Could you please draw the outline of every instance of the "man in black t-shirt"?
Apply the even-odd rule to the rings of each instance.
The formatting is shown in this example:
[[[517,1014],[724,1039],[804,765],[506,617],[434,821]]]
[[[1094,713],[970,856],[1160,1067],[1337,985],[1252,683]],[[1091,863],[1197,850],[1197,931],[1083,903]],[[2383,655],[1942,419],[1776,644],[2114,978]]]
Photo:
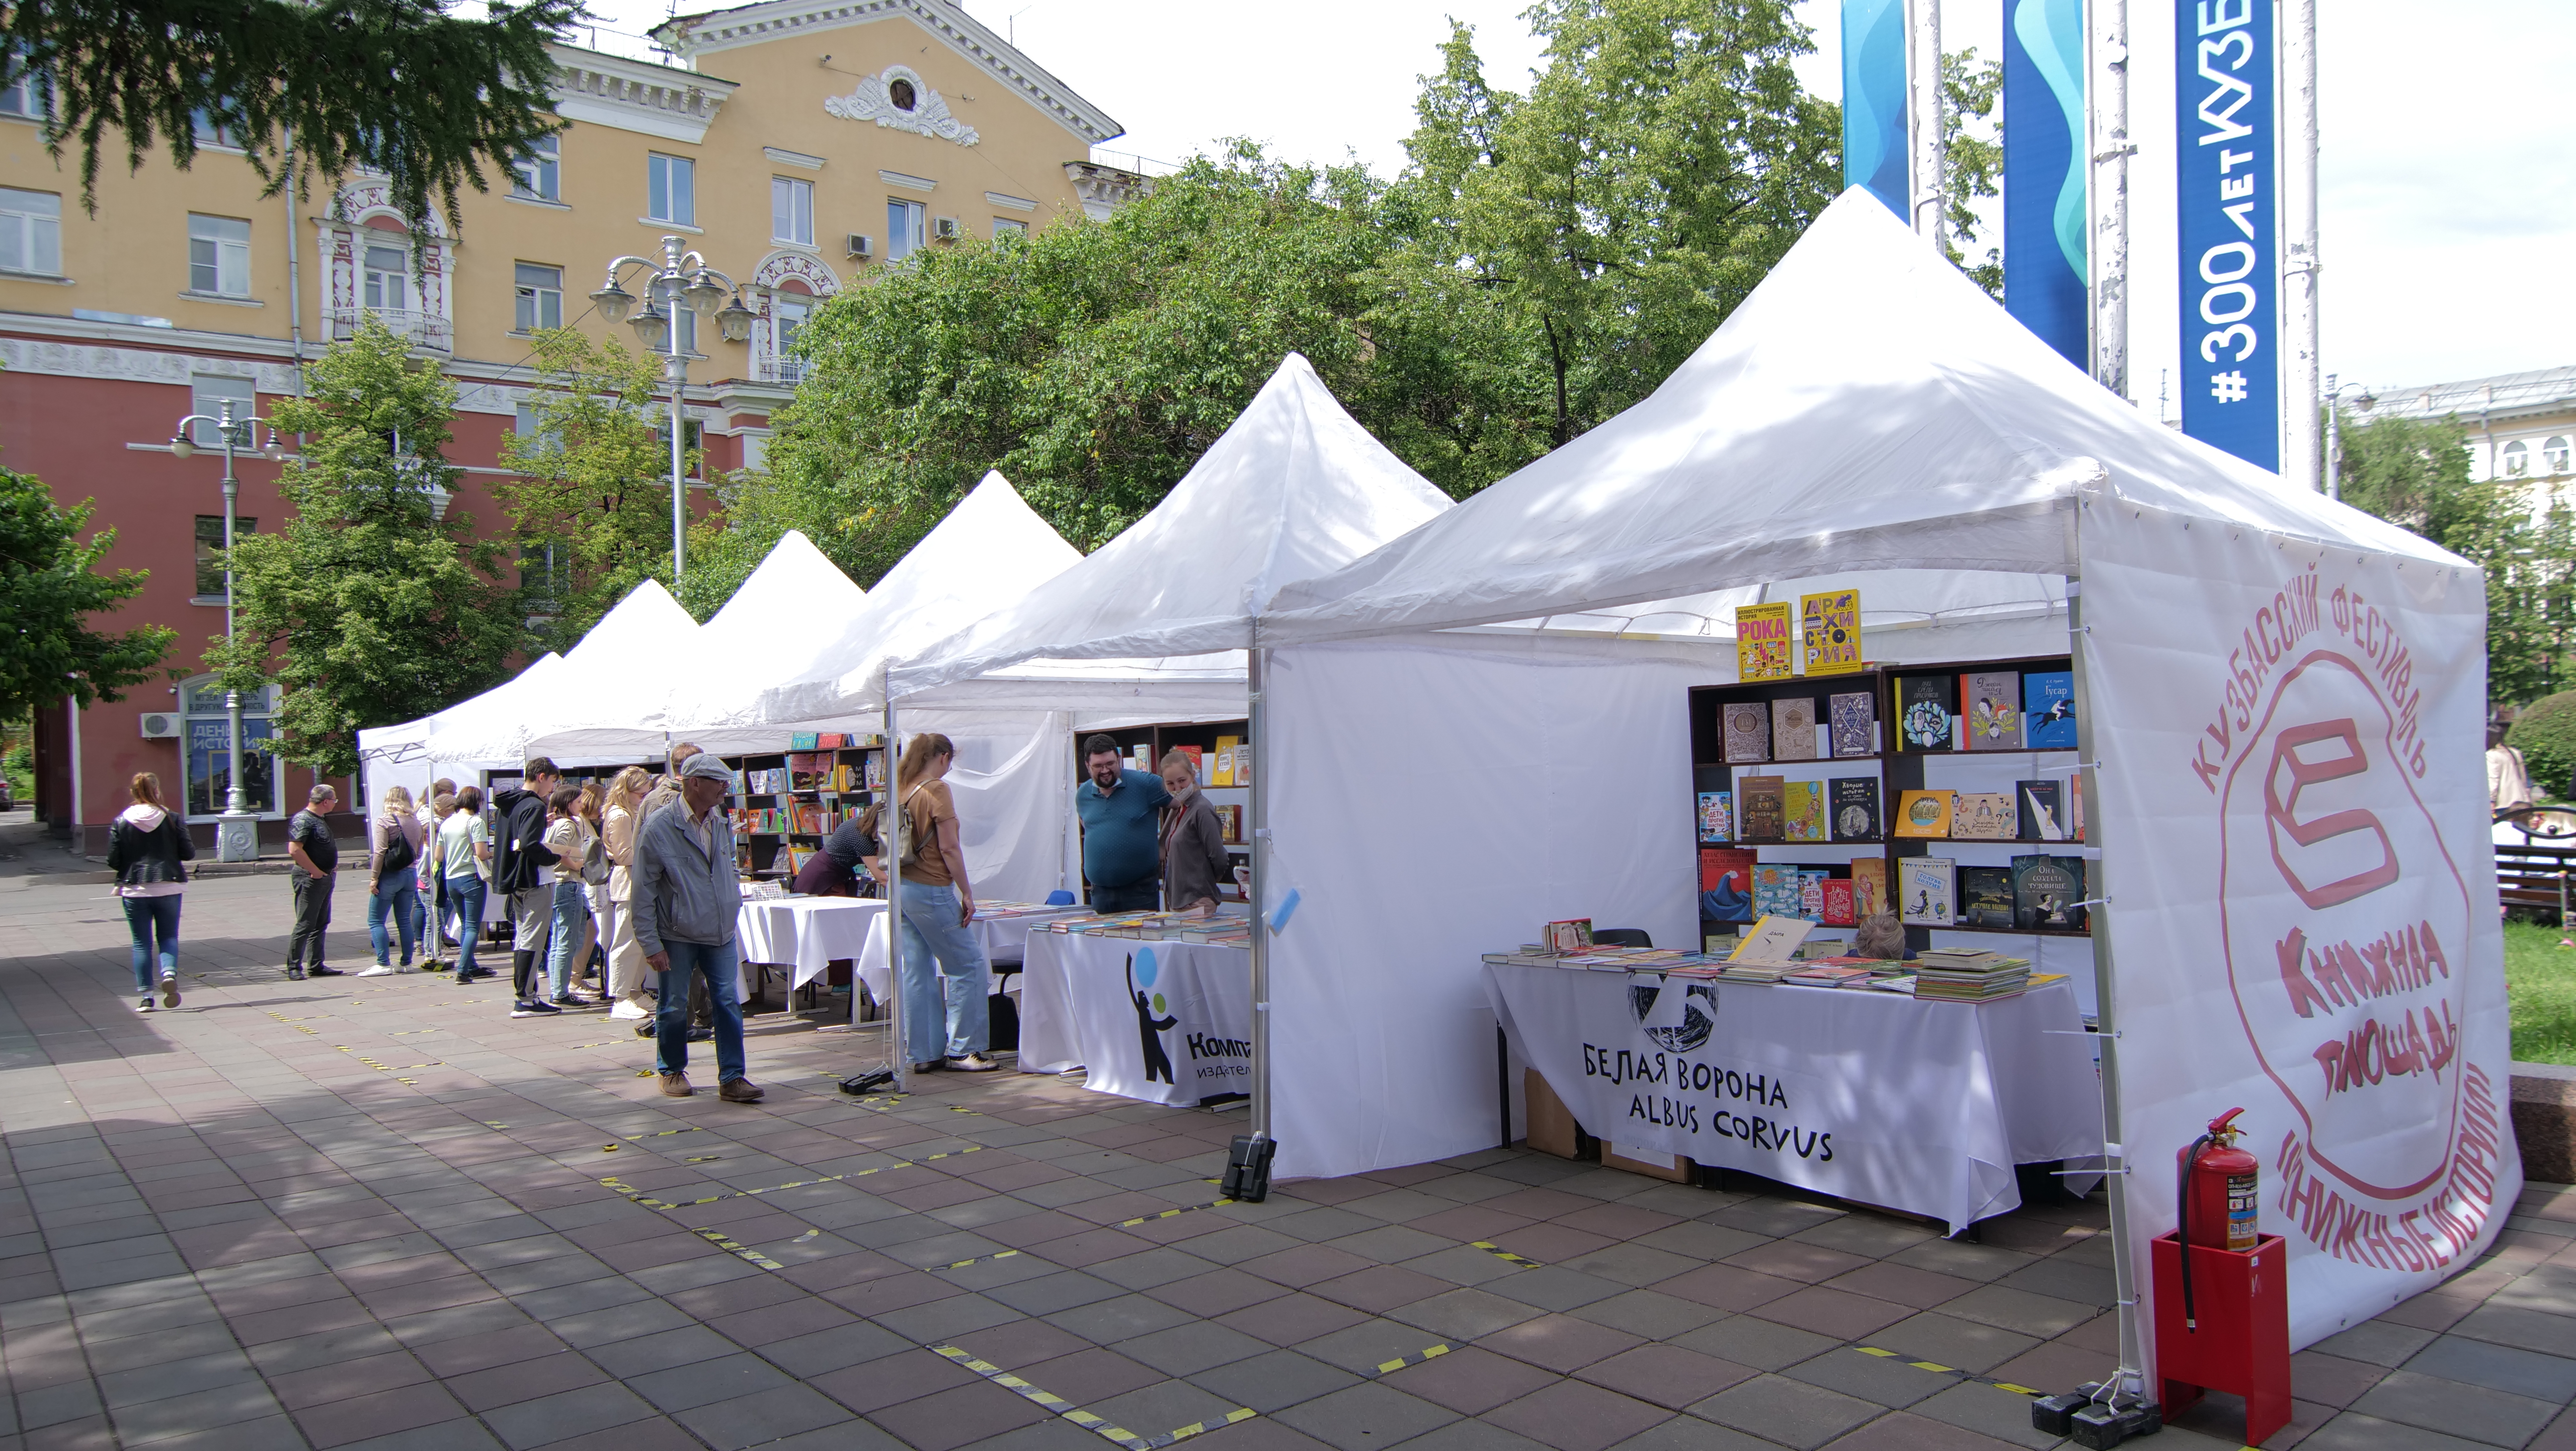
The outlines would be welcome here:
[[[332,896],[336,880],[338,848],[325,819],[337,800],[333,786],[316,782],[308,795],[308,806],[289,820],[288,852],[293,865],[290,875],[294,897],[294,919],[285,976],[297,980],[310,976],[342,975],[324,964],[324,938],[330,921]]]

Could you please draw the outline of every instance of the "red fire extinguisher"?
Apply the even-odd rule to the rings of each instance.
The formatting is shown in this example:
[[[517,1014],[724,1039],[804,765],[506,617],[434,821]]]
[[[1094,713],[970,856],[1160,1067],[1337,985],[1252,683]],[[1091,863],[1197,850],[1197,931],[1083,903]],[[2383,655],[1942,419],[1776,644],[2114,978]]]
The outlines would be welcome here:
[[[2179,1156],[2181,1171],[2178,1199],[2180,1237],[2185,1248],[2181,1257],[2186,1331],[2197,1332],[2191,1280],[2191,1246],[2250,1253],[2257,1247],[2258,1159],[2235,1144],[2240,1132],[2232,1124],[2244,1110],[2237,1107],[2210,1121],[2204,1134]]]

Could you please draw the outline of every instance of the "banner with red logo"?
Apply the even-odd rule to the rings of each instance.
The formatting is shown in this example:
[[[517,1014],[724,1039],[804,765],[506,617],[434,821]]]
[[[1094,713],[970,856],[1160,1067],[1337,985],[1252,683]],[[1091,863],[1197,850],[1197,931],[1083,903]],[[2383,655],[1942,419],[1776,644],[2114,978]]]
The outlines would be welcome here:
[[[2147,1241],[2174,1228],[2177,1157],[2217,1114],[2242,1105],[2243,1145],[2261,1160],[2260,1230],[2289,1242],[2292,1344],[2301,1347],[2372,1316],[2458,1270],[2495,1238],[2522,1182],[2509,1116],[2510,1042],[2484,769],[2484,584],[2468,565],[2303,543],[2106,499],[2082,513],[2082,597],[2104,868],[2095,920],[2115,955],[2121,1106],[2135,1265],[2148,1265]]]

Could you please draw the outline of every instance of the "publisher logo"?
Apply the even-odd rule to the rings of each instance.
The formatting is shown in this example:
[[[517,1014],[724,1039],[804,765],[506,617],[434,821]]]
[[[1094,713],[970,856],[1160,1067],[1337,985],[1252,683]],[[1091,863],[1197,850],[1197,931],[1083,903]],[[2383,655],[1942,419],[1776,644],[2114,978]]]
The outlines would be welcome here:
[[[1718,1005],[1713,984],[1667,978],[1659,985],[1631,981],[1628,994],[1630,1010],[1644,1035],[1658,1047],[1672,1053],[1689,1053],[1701,1048],[1712,1034]]]

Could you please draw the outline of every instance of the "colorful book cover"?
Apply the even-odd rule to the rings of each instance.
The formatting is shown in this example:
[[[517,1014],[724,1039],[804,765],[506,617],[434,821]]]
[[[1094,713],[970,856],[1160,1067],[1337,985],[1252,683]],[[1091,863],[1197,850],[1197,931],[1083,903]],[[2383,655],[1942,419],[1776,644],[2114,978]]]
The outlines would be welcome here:
[[[1926,857],[1905,857],[1897,861],[1899,916],[1906,925],[1949,926],[1954,924],[1955,862],[1950,859]]]
[[[1976,751],[2024,749],[2020,707],[2021,691],[2019,672],[1978,672],[1961,676],[1962,710],[1968,721],[1968,749]]]
[[[1874,777],[1843,777],[1831,779],[1831,832],[1833,840],[1839,842],[1875,841],[1881,836],[1879,783]]]
[[[1832,755],[1837,758],[1869,757],[1877,753],[1874,693],[1866,691],[1836,694],[1828,698],[1828,714]]]
[[[1752,896],[1758,859],[1754,851],[1728,848],[1702,849],[1699,853],[1700,890],[1699,911],[1704,923],[1743,923],[1753,921]]]
[[[1590,918],[1553,921],[1544,925],[1542,939],[1552,950],[1560,952],[1579,952],[1587,950],[1592,946],[1592,922]]]
[[[1798,873],[1800,897],[1800,915],[1810,921],[1822,923],[1824,908],[1824,882],[1831,876],[1828,871],[1812,868],[1801,868]]]
[[[1790,842],[1821,843],[1830,840],[1826,783],[1822,781],[1788,780],[1783,786],[1783,839]]]
[[[2075,749],[2078,744],[2072,697],[2073,678],[2070,670],[2026,673],[2022,680],[2025,717],[2025,741],[2028,749]]]
[[[1756,917],[1768,916],[1803,917],[1803,904],[1797,869],[1793,864],[1759,863],[1753,869],[1753,911]]]
[[[1889,911],[1886,860],[1880,856],[1855,857],[1850,864],[1850,880],[1853,885],[1855,919],[1864,919]]]
[[[2061,783],[2053,780],[2026,780],[2016,782],[2015,796],[2018,803],[2019,839],[2055,842],[2068,840],[2064,811],[2064,795]]]
[[[1785,828],[1784,811],[1785,779],[1778,776],[1747,775],[1738,781],[1738,839],[1744,841],[1783,841]]]
[[[1782,761],[1817,759],[1815,701],[1811,698],[1789,698],[1770,701],[1772,759]]]
[[[1853,673],[1863,669],[1859,589],[1855,588],[1804,595],[1800,599],[1801,643],[1805,675],[1813,676]]]
[[[2014,926],[2015,913],[2011,870],[2000,867],[1967,866],[1959,869],[1960,919],[1964,925],[2008,929]]]
[[[1786,601],[1737,607],[1735,616],[1738,657],[1738,680],[1745,682],[1790,678],[1794,672],[1792,605]]]
[[[790,751],[809,752],[817,749],[817,733],[793,733],[791,736]]]
[[[2011,861],[2016,926],[2026,930],[2074,930],[2081,910],[2073,905],[2081,899],[2081,860],[2034,854],[2014,856]],[[2077,870],[2070,873],[2066,864],[2072,859]]]
[[[1956,698],[1954,677],[1942,676],[1899,676],[1898,701],[1901,712],[1899,730],[1900,749],[1914,751],[1950,750],[1953,745],[1953,720]]]
[[[1722,710],[1724,761],[1730,764],[1759,763],[1770,760],[1771,715],[1762,701],[1728,703]]]
[[[1704,791],[1697,793],[1697,832],[1699,841],[1705,843],[1724,843],[1734,841],[1734,823],[1731,791]]]
[[[2079,843],[2087,841],[2087,825],[2082,775],[2078,774],[2067,782],[2067,802],[2066,823],[2068,834],[2068,840]]]
[[[1901,796],[1892,837],[1945,838],[1949,836],[1953,813],[1953,793],[1939,790],[1904,790]]]
[[[1959,793],[1955,796],[1950,834],[1953,839],[1972,840],[2014,840],[2019,836],[2019,826],[2012,793]]]
[[[1855,926],[1858,920],[1855,884],[1852,878],[1829,878],[1822,882],[1822,924],[1830,926]]]

